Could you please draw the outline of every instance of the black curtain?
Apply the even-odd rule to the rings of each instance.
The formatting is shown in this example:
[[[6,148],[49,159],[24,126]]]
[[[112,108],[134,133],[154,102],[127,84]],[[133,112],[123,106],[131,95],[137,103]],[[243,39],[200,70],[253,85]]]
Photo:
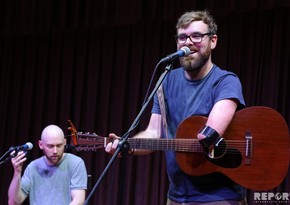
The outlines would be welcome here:
[[[62,1],[56,0],[46,1],[2,0],[0,4],[0,126],[0,155],[4,154],[11,146],[23,144],[29,141],[34,144],[33,150],[29,152],[28,162],[42,155],[36,144],[42,130],[47,124],[58,124],[69,136],[67,119],[71,119],[79,131],[96,133],[105,137],[111,132],[121,135],[127,131],[140,110],[152,76],[154,68],[160,59],[176,50],[174,39],[176,20],[183,12],[191,10],[208,9],[215,17],[218,24],[218,44],[213,54],[213,62],[222,68],[235,72],[241,79],[247,106],[263,105],[273,108],[282,114],[289,127],[290,113],[290,81],[289,77],[290,31],[290,2],[286,0],[247,0],[243,1],[233,0],[182,0],[178,1],[170,0],[133,0],[129,1],[115,0],[84,1],[70,0]],[[158,205],[165,204],[168,183],[163,152],[157,152],[147,156],[130,157],[126,159],[117,159],[92,197],[90,204]],[[84,159],[91,178],[91,187],[96,182],[111,157],[102,148],[95,151],[73,152]],[[0,193],[0,204],[7,204],[7,192],[13,173],[12,164],[8,162],[0,167],[1,188]],[[280,193],[290,193],[290,172],[278,187],[267,192]],[[151,107],[151,103],[143,115],[137,127],[132,133],[145,129],[149,119]],[[249,204],[254,204],[254,190],[248,190]],[[153,85],[164,68],[160,67],[153,81]]]

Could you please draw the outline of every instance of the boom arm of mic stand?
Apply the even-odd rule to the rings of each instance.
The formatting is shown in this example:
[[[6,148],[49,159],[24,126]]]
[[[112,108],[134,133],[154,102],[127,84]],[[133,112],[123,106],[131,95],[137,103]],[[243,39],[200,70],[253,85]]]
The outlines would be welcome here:
[[[6,152],[2,157],[1,155],[0,161],[0,165],[4,164],[5,163],[12,158],[17,156],[18,152],[18,150],[13,148],[14,147],[10,147],[8,151],[6,151]],[[11,156],[11,152],[14,151],[14,152]],[[6,157],[5,159],[3,158]],[[10,156],[7,156],[8,155]]]
[[[131,132],[133,128],[135,128],[139,121],[141,116],[144,112],[148,105],[150,101],[154,96],[154,95],[157,91],[159,87],[160,86],[167,75],[172,69],[173,66],[172,63],[171,63],[166,66],[165,70],[161,75],[155,86],[155,87],[149,96],[146,101],[143,105],[139,113],[132,124],[127,132],[121,137],[120,142],[117,148],[109,162],[100,176],[98,180],[91,191],[84,203],[84,205],[86,205],[89,203],[88,202],[96,190],[99,186],[105,175],[114,161],[117,157],[117,156],[122,150],[123,149],[128,149],[127,145],[129,145],[126,143],[130,133]]]

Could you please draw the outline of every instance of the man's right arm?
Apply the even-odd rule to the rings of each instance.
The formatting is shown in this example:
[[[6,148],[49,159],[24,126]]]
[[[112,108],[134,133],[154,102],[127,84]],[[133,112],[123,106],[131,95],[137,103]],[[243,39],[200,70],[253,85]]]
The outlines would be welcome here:
[[[17,156],[11,159],[12,164],[14,168],[14,174],[8,190],[8,204],[11,205],[18,205],[22,203],[25,200],[26,196],[22,193],[20,185],[21,183],[21,174],[24,161],[26,161],[25,153],[21,151],[22,152],[19,152]]]

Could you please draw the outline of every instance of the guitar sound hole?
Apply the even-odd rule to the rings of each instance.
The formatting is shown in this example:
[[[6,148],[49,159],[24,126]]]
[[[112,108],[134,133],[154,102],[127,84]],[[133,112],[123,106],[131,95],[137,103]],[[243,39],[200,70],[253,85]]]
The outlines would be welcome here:
[[[236,168],[240,166],[242,162],[242,155],[239,150],[232,148],[228,148],[224,154],[220,157],[216,158],[212,158],[208,156],[207,157],[208,160],[212,163],[218,166],[220,166],[226,168]]]
[[[224,139],[222,138],[220,138],[218,142],[214,145],[211,147],[207,149],[205,149],[205,151],[208,157],[212,159],[215,159],[223,157],[224,153],[225,154],[227,150],[227,145]]]

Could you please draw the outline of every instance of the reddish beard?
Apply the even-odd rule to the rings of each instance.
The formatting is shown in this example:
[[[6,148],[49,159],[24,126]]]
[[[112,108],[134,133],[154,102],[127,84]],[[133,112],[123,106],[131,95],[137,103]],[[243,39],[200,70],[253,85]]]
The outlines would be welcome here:
[[[203,53],[197,52],[198,56],[199,57],[191,57],[193,56],[184,57],[180,59],[180,63],[184,70],[189,71],[198,71],[202,69],[202,68],[207,62],[208,61],[211,54],[211,50],[210,48],[206,50],[207,51]]]

